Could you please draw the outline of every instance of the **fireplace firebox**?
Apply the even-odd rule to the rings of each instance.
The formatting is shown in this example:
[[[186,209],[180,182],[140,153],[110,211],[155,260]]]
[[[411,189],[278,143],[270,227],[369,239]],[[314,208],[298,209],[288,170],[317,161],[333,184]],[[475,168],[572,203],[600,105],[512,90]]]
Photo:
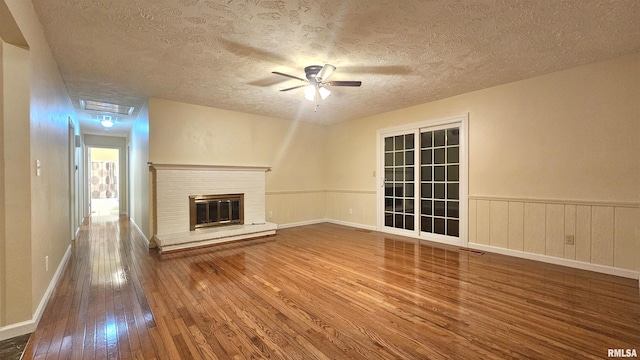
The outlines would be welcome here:
[[[190,231],[200,228],[225,225],[238,224],[244,224],[244,194],[222,194],[220,195],[195,195],[189,196],[190,208]]]

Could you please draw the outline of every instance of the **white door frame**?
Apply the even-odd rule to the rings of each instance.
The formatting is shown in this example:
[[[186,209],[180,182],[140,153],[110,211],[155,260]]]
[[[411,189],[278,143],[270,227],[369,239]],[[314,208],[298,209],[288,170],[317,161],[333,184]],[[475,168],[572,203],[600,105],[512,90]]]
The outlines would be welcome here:
[[[378,173],[376,192],[377,206],[377,231],[406,236],[458,246],[467,247],[469,222],[468,195],[468,113],[450,117],[429,120],[381,129],[377,131],[376,157]],[[460,202],[460,221],[459,236],[456,241],[451,237],[428,233],[421,233],[420,229],[419,204],[419,175],[420,169],[419,160],[419,137],[421,129],[430,128],[445,128],[452,125],[458,125],[460,129]],[[414,208],[416,212],[414,230],[399,229],[386,227],[384,220],[384,191],[385,179],[384,156],[384,137],[415,133],[416,149],[415,174],[414,178],[417,184],[414,188],[416,192]]]
[[[71,240],[76,240],[76,231],[78,224],[76,224],[77,219],[76,215],[77,213],[77,203],[76,198],[78,195],[76,192],[76,172],[77,174],[76,160],[75,127],[70,117],[68,117],[68,147],[69,155],[68,153],[69,167],[69,208],[70,230],[70,236]]]

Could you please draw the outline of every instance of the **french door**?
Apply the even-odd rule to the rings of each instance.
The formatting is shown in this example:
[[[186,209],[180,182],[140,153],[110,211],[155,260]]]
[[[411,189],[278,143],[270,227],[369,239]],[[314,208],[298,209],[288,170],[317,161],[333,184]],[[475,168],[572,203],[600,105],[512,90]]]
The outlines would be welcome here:
[[[384,137],[384,226],[397,229],[415,230],[416,216],[415,206],[416,200],[416,183],[415,179],[416,165],[415,133],[409,133],[405,134],[392,135]]]
[[[378,228],[382,231],[418,237],[429,240],[459,245],[467,245],[467,149],[466,133],[467,115],[458,117],[426,122],[382,130],[378,131],[379,170],[382,175],[378,192]]]

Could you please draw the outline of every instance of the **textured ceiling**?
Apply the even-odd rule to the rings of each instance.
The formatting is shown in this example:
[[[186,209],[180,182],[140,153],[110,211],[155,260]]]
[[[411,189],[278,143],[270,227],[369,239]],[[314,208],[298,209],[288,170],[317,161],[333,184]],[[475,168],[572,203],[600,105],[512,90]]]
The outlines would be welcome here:
[[[328,124],[393,110],[626,54],[640,51],[640,3],[636,0],[443,1],[415,0],[389,1],[285,0],[32,0],[74,104],[81,98],[141,107],[149,96],[267,116]],[[313,113],[313,103],[303,99],[303,88],[283,93],[278,90],[298,85],[299,81],[272,74],[275,70],[304,78],[304,66],[328,63],[338,67],[330,80],[362,80],[361,88],[332,88],[332,95]],[[96,123],[78,109],[84,129],[91,132]],[[119,123],[112,132],[123,130]]]

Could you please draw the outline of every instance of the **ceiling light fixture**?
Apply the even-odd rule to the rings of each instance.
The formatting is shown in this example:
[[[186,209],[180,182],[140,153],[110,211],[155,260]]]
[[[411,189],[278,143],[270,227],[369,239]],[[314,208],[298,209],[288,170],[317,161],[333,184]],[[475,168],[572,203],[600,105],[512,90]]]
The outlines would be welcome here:
[[[310,85],[306,87],[304,91],[305,97],[307,100],[311,101],[315,101],[320,99],[325,100],[332,93],[327,88],[319,86],[316,84],[314,85]]]
[[[306,99],[315,103],[314,111],[317,111],[319,100],[324,100],[332,93],[325,87],[330,86],[342,86],[357,87],[361,86],[361,81],[326,81],[336,69],[335,65],[325,64],[324,66],[314,65],[304,67],[306,79],[292,75],[276,71],[272,72],[274,74],[302,81],[304,84],[280,90],[281,91],[288,91],[301,88],[304,88],[304,94]]]
[[[322,68],[316,75],[316,79],[318,82],[322,82],[324,80],[328,79],[331,74],[336,70],[335,66],[329,64],[325,64]]]
[[[314,85],[308,85],[304,90],[304,94],[306,99],[310,101],[314,101],[315,99],[316,94],[316,90]]]
[[[106,128],[110,128],[114,126],[116,119],[111,117],[111,116],[104,115],[103,117],[102,115],[102,119],[100,122],[101,125]]]
[[[318,92],[322,100],[325,100],[331,93],[327,88],[323,87],[319,87],[318,90]]]
[[[113,121],[109,120],[102,120],[101,123],[102,126],[106,128],[110,128],[113,127],[114,123]]]

